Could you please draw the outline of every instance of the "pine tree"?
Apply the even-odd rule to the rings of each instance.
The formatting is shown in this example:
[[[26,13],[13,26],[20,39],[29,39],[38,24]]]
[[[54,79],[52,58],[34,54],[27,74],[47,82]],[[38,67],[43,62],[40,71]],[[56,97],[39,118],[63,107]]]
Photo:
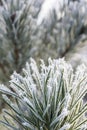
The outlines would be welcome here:
[[[8,105],[12,111],[12,114],[5,110],[4,119],[5,122],[1,121],[1,123],[3,123],[12,130],[64,130],[87,130],[87,117],[86,119],[85,114],[87,111],[87,103],[83,104],[83,98],[85,94],[87,91],[87,67],[83,65],[82,65],[77,68],[75,73],[73,73],[73,69],[72,69],[71,65],[67,64],[63,59],[55,60],[48,59],[48,65],[45,65],[44,61],[42,59],[41,62],[40,67],[38,68],[36,63],[32,58],[30,64],[26,63],[26,67],[23,71],[22,75],[16,73],[15,71],[13,75],[12,75],[10,83],[10,87],[14,88],[14,89],[16,93],[13,92],[5,86],[1,84],[0,90],[3,94],[3,97],[5,101]],[[15,101],[14,103],[5,95],[9,95],[13,97]],[[10,116],[12,118],[11,121],[7,120],[6,115]]]
[[[63,1],[53,0],[53,5],[52,3],[51,8],[46,8],[48,4],[44,0],[1,0],[0,3],[0,56],[0,82],[7,82],[10,76],[13,72],[15,69],[17,72],[21,72],[22,67],[23,67],[30,57],[34,57],[37,62],[39,58],[43,58],[46,62],[49,56],[50,56],[54,58],[63,57],[68,51],[72,49],[72,47],[76,45],[75,44],[79,43],[79,41],[84,40],[87,38],[87,16],[86,11],[87,13],[87,2],[84,0],[73,0],[67,1],[69,0]],[[17,118],[16,116],[17,122],[20,117],[21,126],[25,129],[27,129],[26,122],[22,122],[21,116],[17,115],[18,116]],[[79,128],[75,126],[72,129],[81,129],[79,130],[86,129],[79,126]],[[0,108],[2,105],[2,98],[0,93]],[[47,11],[45,15],[43,13],[45,8]],[[20,102],[17,98],[17,100],[19,104],[18,108],[20,105]],[[59,2],[55,5],[54,3],[55,1]],[[76,120],[75,125],[79,125]],[[4,85],[1,85],[1,89],[3,87],[4,90]],[[66,126],[66,125],[67,124],[64,124],[63,130]],[[80,111],[78,108],[77,112],[80,113]],[[15,94],[11,92],[11,95],[12,93],[15,97]],[[61,4],[61,1],[65,3]],[[49,109],[49,106],[47,106],[47,109]],[[13,87],[14,90],[14,85],[10,87]],[[86,119],[81,117],[83,120]],[[11,83],[13,84],[13,80]],[[80,105],[83,105],[83,101],[82,104]],[[86,110],[86,108],[83,109]],[[71,127],[69,129],[71,130]],[[19,79],[20,75],[18,78]],[[8,95],[10,94],[9,92]],[[83,94],[82,97],[84,96]],[[23,103],[22,106],[23,108]],[[44,111],[46,110],[45,108]],[[43,130],[45,129],[44,127]],[[60,2],[60,6],[59,5]]]

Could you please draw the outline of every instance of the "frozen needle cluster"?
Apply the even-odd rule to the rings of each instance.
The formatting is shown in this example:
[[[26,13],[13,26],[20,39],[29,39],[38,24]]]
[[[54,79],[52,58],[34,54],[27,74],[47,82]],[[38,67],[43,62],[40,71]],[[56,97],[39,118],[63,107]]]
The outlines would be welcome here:
[[[83,104],[83,98],[87,91],[87,68],[83,65],[82,65],[77,68],[75,73],[73,73],[73,70],[71,66],[64,61],[64,59],[54,60],[49,59],[48,61],[48,65],[45,65],[44,61],[42,59],[41,62],[40,66],[38,69],[36,62],[32,59],[31,59],[29,65],[27,62],[26,67],[23,71],[22,75],[18,74],[15,71],[14,73],[11,77],[10,86],[11,87],[15,90],[15,92],[11,92],[13,91],[7,89],[3,89],[3,87],[1,87],[0,91],[4,94],[3,97],[5,101],[13,112],[13,114],[10,114],[7,110],[3,111],[5,112],[4,118],[6,122],[0,121],[3,123],[8,126],[11,130],[63,130],[87,130],[87,117],[86,119],[85,114],[87,111],[87,103]],[[9,121],[7,120],[6,115],[6,114],[10,116],[13,119],[14,125]],[[13,97],[15,101],[15,103],[14,103],[5,95],[9,95]]]

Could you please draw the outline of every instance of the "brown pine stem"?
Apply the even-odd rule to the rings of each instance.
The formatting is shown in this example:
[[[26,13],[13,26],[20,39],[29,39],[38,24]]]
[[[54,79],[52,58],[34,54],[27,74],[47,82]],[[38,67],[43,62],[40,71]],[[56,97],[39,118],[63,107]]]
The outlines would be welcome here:
[[[15,43],[15,50],[14,48],[15,58],[15,65],[18,65],[19,55],[19,51]]]
[[[1,62],[0,64],[0,67],[3,72],[6,76],[8,78],[10,77],[8,76],[4,66]]]

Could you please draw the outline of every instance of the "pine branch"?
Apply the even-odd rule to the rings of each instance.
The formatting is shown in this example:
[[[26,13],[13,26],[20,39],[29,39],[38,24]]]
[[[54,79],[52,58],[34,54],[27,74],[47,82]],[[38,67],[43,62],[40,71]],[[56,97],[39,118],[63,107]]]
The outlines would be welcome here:
[[[10,126],[11,130],[17,129],[30,130],[82,130],[86,130],[87,128],[87,119],[85,115],[87,111],[87,104],[83,104],[83,98],[85,94],[87,91],[87,67],[82,65],[78,67],[75,73],[73,73],[73,70],[71,65],[66,63],[64,59],[54,60],[49,59],[48,61],[48,65],[45,65],[44,61],[42,59],[40,66],[40,68],[38,68],[36,62],[32,59],[31,58],[30,63],[30,64],[26,63],[26,68],[24,68],[22,74],[24,75],[17,74],[15,71],[13,75],[12,75],[10,83],[10,87],[14,89],[16,91],[14,92],[13,92],[6,87],[1,85],[0,90],[1,93],[5,95],[2,96],[6,103],[13,112],[13,115],[11,114],[7,111],[5,111],[5,122],[0,121],[2,122],[0,123],[6,124],[8,128]],[[7,122],[7,119],[6,114],[12,118],[13,119],[14,129],[11,121]],[[15,101],[14,103],[6,96],[7,94],[11,96],[12,96]]]

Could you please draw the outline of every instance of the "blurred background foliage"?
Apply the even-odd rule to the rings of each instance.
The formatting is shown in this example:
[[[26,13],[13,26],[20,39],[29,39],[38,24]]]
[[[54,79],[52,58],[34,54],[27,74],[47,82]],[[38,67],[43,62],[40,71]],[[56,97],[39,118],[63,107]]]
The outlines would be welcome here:
[[[44,59],[46,62],[49,57],[55,58],[64,57],[65,57],[67,53],[76,48],[78,43],[81,42],[81,49],[83,45],[83,41],[86,41],[87,35],[87,2],[83,0],[84,1],[72,1],[74,0],[69,1],[65,1],[57,3],[57,5],[50,8],[45,7],[47,3],[46,1],[42,0],[41,1],[37,0],[38,1],[34,0],[33,1],[29,0],[2,0],[2,4],[0,8],[0,45],[1,43],[0,50],[0,79],[3,83],[7,82],[10,76],[13,72],[15,70],[18,72],[22,71],[21,70],[29,59],[31,57],[35,58],[39,65],[39,59]],[[47,12],[46,11],[44,16],[44,13],[44,7]],[[69,61],[68,57],[67,60]],[[80,45],[79,48],[80,50]]]

